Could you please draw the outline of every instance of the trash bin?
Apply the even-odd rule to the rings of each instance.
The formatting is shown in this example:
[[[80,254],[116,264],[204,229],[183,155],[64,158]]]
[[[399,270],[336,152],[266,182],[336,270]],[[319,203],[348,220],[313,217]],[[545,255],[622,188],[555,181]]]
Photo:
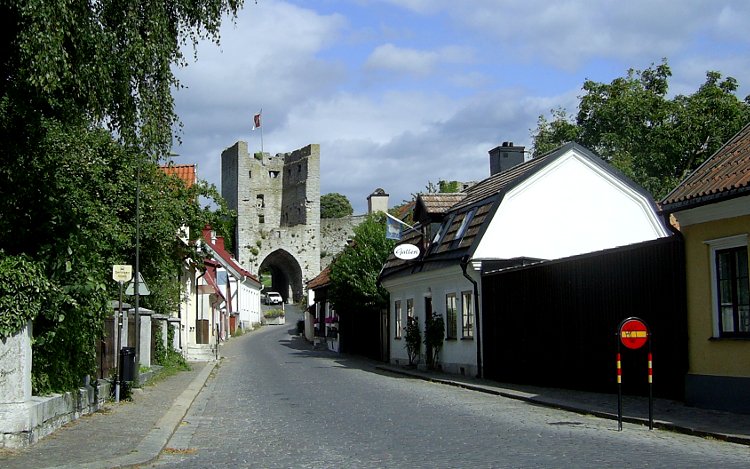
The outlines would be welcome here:
[[[120,352],[120,381],[133,381],[135,377],[135,347],[123,347]]]

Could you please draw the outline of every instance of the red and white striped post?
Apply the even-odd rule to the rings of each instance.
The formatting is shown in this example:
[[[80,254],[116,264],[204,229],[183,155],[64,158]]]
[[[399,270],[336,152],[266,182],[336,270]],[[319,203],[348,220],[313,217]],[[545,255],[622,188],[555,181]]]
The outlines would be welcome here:
[[[621,359],[620,348],[622,344],[629,349],[635,350],[640,348],[644,345],[648,344],[648,373],[649,395],[649,429],[653,429],[653,403],[652,380],[651,332],[645,322],[636,317],[630,317],[621,322],[617,332],[618,339],[617,344],[617,371],[618,393],[618,430],[622,430],[622,387]]]
[[[618,391],[618,431],[622,431],[622,376],[621,359],[621,355],[619,351],[619,340],[618,342],[618,352],[616,356],[617,379]]]

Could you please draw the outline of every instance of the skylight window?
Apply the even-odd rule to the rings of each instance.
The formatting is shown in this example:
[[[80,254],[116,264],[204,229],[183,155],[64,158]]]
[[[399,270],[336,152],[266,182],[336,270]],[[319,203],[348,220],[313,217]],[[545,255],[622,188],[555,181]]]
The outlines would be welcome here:
[[[473,217],[476,212],[476,207],[465,214],[461,224],[456,233],[453,240],[460,241],[462,239]]]

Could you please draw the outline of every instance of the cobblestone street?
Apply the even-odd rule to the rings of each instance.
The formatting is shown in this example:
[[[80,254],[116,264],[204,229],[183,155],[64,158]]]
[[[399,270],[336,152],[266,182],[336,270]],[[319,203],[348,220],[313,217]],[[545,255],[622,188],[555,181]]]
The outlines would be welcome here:
[[[315,349],[294,334],[294,315],[289,315],[287,326],[270,326],[252,334],[231,341],[222,351],[225,358],[207,383],[154,466],[165,467],[565,467],[748,467],[750,447],[678,434],[626,423],[623,432],[616,431],[616,422],[533,405],[524,402],[379,372],[374,363]]]

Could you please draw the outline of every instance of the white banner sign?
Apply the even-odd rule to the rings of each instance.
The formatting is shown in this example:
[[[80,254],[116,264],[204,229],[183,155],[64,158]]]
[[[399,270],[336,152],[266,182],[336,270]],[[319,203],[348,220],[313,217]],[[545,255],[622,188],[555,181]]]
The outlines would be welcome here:
[[[398,258],[404,260],[411,260],[419,257],[420,251],[418,247],[412,244],[400,244],[394,248],[394,255]]]

